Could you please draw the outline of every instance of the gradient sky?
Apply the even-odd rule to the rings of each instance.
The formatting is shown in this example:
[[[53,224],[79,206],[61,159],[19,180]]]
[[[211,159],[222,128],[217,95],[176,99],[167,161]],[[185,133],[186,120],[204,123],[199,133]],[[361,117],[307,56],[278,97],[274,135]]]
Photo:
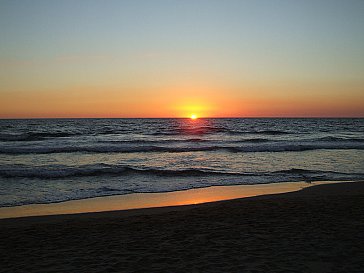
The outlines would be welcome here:
[[[194,113],[200,116],[222,117],[325,116],[364,116],[364,0],[320,1],[271,0],[233,1],[196,0],[176,1],[140,0],[126,1],[35,1],[0,0],[0,118],[60,117],[183,117]]]

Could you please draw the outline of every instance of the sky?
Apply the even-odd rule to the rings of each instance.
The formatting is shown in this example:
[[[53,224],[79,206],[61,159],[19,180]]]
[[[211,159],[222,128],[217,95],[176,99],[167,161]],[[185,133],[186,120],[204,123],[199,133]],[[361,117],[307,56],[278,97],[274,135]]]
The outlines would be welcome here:
[[[194,114],[200,117],[364,117],[364,0],[299,1],[295,0],[225,0],[194,0],[176,1],[172,0],[74,1],[0,0],[0,118],[137,117],[185,117]]]

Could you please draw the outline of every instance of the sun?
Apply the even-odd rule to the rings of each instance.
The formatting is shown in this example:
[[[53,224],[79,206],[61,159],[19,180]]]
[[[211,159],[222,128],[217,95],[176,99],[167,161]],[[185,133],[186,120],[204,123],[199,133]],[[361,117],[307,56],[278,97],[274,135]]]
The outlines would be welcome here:
[[[197,115],[195,114],[191,114],[190,118],[193,120],[197,119]]]

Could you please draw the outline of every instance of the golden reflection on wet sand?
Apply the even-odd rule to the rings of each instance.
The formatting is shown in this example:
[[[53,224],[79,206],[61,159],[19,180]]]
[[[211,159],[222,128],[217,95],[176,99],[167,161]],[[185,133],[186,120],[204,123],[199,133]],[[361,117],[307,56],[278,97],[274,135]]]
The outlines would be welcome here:
[[[296,191],[309,186],[321,184],[329,182],[316,182],[312,183],[300,182],[287,182],[283,183],[278,183],[255,185],[219,186],[173,192],[161,193],[140,193],[105,197],[101,197],[63,202],[50,204],[42,204],[28,205],[5,208],[0,208],[0,218],[8,218],[47,215],[68,214],[122,210],[159,207],[188,205],[240,198],[271,194],[275,194]]]

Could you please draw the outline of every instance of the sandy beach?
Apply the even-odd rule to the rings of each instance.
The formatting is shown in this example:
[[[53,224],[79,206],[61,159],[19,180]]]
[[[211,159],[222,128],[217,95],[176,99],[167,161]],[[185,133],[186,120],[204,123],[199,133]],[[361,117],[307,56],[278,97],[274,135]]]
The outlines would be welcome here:
[[[260,196],[194,205],[109,212],[7,219],[0,220],[1,272],[321,272],[364,272],[364,223],[363,219],[364,203],[364,182],[351,182],[335,184],[314,186],[295,192]]]

